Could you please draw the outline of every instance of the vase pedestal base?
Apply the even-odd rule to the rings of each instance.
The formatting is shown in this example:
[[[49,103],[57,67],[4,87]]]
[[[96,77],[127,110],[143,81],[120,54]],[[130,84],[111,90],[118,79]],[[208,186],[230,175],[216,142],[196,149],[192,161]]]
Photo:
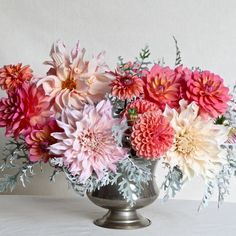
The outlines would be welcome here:
[[[151,223],[150,219],[145,218],[138,214],[137,214],[136,210],[122,210],[112,209],[108,211],[106,215],[105,214],[102,218],[94,220],[94,224],[101,227],[117,229],[134,229],[146,227],[150,225]]]

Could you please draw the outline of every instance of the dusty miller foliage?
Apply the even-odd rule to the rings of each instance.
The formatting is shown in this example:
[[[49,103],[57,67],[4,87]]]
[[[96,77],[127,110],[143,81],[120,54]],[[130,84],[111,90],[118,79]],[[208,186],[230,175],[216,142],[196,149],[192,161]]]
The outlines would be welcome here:
[[[145,185],[149,183],[148,182],[152,180],[151,166],[151,162],[150,161],[146,161],[138,158],[133,158],[127,157],[127,158],[120,162],[118,169],[118,174],[120,175],[118,185],[119,186],[118,190],[125,200],[126,198],[127,202],[129,202],[131,206],[134,206],[137,199],[140,195],[143,189],[144,184]]]
[[[224,202],[225,198],[229,195],[229,191],[230,181],[232,177],[236,175],[236,145],[234,144],[225,144],[221,147],[227,151],[227,164],[224,164],[215,179],[211,180],[207,183],[206,189],[203,197],[198,209],[199,211],[203,208],[207,207],[212,197],[216,190],[218,198],[217,197],[218,208]]]
[[[208,182],[203,198],[199,207],[199,211],[200,210],[205,207],[208,206],[209,201],[212,197],[215,192],[215,188],[216,189],[218,198],[217,197],[218,203],[218,208],[222,204],[225,199],[229,194],[230,180],[233,176],[236,176],[236,144],[227,143],[220,146],[226,151],[227,155],[227,160],[226,164],[223,165],[222,168],[216,178]],[[228,110],[225,115],[220,117],[216,120],[216,124],[225,124],[230,126],[231,127],[236,128],[236,87],[235,85],[232,91],[232,98],[230,102]]]
[[[69,185],[73,190],[81,196],[83,196],[88,192],[92,192],[110,184],[111,185],[117,184],[118,190],[125,200],[129,203],[131,207],[134,206],[137,199],[140,195],[143,188],[144,184],[148,184],[148,183],[152,178],[152,174],[150,168],[151,162],[142,160],[138,158],[134,159],[128,156],[117,164],[117,172],[105,171],[102,179],[98,179],[96,175],[94,174],[84,182],[79,181],[79,176],[73,176],[66,168],[62,168],[66,175]]]
[[[179,167],[178,166],[174,166],[172,169],[167,163],[166,165],[168,169],[168,172],[163,183],[162,183],[161,187],[165,192],[163,199],[165,201],[167,201],[170,197],[174,198],[177,192],[178,192],[181,190],[184,183],[183,178],[183,174]]]
[[[229,123],[230,126],[236,128],[236,85],[235,85],[232,90],[232,97],[229,105],[229,109],[228,110],[224,116]]]
[[[8,169],[14,169],[15,173],[11,175],[7,174],[3,174],[3,176],[0,180],[0,192],[4,192],[9,190],[13,191],[19,181],[21,183],[24,188],[28,182],[29,183],[30,182],[30,178],[34,175],[34,173],[33,169],[35,165],[40,163],[32,163],[28,158],[27,148],[23,139],[19,138],[16,142],[16,140],[9,140],[5,147],[3,151],[4,158],[1,160],[0,169],[2,171],[4,171]]]

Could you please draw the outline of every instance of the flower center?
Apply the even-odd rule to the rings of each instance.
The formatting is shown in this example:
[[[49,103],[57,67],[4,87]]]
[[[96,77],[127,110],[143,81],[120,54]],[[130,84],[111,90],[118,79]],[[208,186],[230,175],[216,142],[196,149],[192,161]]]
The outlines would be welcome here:
[[[45,141],[46,142],[40,142],[39,146],[42,152],[47,152],[48,150],[49,143]]]
[[[98,147],[99,143],[98,139],[94,133],[89,130],[87,130],[83,132],[79,137],[80,144],[84,147],[88,149],[94,150]]]
[[[74,89],[76,89],[76,82],[73,78],[69,78],[64,81],[62,81],[62,89],[69,89],[71,91]]]
[[[125,77],[121,79],[121,81],[124,86],[128,86],[133,84],[133,80],[131,78]]]
[[[182,153],[185,154],[189,154],[195,150],[194,139],[190,134],[186,133],[185,134],[177,136],[175,142],[176,149],[177,151]]]
[[[159,80],[157,79],[159,78],[155,78],[155,79],[152,83],[153,89],[154,87],[155,92],[163,93],[165,90],[165,86],[161,84]]]

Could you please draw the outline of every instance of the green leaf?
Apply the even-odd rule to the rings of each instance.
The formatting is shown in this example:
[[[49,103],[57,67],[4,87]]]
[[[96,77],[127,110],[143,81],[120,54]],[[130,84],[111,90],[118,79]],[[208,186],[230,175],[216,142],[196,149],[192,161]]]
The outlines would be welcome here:
[[[178,43],[175,37],[173,35],[173,37],[175,44],[176,50],[176,54],[175,65],[176,67],[180,65],[182,60],[181,55],[180,48],[179,50]]]

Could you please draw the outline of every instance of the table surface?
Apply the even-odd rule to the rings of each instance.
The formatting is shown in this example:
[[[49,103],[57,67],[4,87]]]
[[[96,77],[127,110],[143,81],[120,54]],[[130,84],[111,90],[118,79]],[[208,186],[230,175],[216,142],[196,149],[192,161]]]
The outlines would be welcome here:
[[[139,211],[142,215],[147,217],[153,221],[150,227],[134,230],[118,230],[106,229],[96,226],[92,223],[93,219],[101,217],[106,211],[94,205],[86,198],[58,198],[50,197],[28,196],[2,195],[0,198],[0,236],[55,236],[85,236],[89,235],[104,236],[127,236],[136,236],[144,234],[150,236],[158,236],[179,235],[183,236],[198,235],[209,236],[213,235],[236,236],[236,204],[230,203],[224,203],[220,209],[217,209],[216,203],[210,203],[207,209],[203,209],[200,213],[196,211],[200,202],[194,201],[171,200],[165,203],[158,201]]]

